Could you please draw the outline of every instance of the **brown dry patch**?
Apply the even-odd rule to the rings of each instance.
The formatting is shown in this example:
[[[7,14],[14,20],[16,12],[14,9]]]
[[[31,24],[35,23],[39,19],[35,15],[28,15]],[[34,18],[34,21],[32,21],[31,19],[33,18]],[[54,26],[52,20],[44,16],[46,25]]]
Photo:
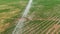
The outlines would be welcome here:
[[[0,13],[0,32],[2,32],[6,30],[10,25],[10,23],[8,23],[4,24],[5,19],[6,19],[10,18],[10,20],[12,16],[13,18],[13,16],[18,14],[20,10],[19,9],[15,9],[15,10],[8,12],[6,12]]]
[[[6,31],[4,30],[9,27],[10,23],[6,23],[5,25],[3,24],[0,25],[0,32]]]
[[[6,12],[0,13],[0,19],[9,18],[17,14],[20,10],[18,9],[13,10],[15,11]]]
[[[54,26],[52,26],[53,27],[48,30],[48,32],[46,34],[47,34],[54,29],[54,31],[50,33],[53,34],[56,32],[56,34],[59,33],[59,31],[57,31],[60,28],[60,25],[55,24]],[[57,31],[57,32],[56,31]]]

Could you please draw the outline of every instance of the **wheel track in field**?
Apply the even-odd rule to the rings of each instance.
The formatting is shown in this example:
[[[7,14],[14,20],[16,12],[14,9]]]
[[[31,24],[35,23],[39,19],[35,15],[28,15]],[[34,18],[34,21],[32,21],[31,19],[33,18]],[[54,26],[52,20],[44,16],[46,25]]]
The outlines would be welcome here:
[[[40,25],[42,25],[42,23],[46,22],[46,21],[41,22]],[[36,28],[33,28],[37,30],[38,29],[37,27],[38,27],[39,25],[37,26]],[[34,31],[34,30],[31,30]],[[37,29],[36,28],[37,28]],[[28,30],[27,30],[28,31]],[[31,31],[30,32],[31,32]]]
[[[45,25],[46,26],[41,29],[43,30],[47,29],[50,25],[51,23],[51,25],[56,23],[54,22],[56,21],[49,21],[51,22],[47,22],[49,23]],[[53,16],[52,20],[54,18]],[[41,32],[43,32],[42,30]],[[55,20],[56,20],[56,19],[55,18]]]
[[[36,30],[40,29],[38,27],[40,27],[41,28],[41,26],[40,26],[41,24],[37,26],[37,24],[34,24],[34,26],[31,26],[31,27],[34,27],[33,29],[30,30],[30,29],[26,30],[27,32],[26,33],[30,33],[33,34]],[[44,28],[41,29],[45,29],[44,32],[45,32],[45,30],[47,30],[48,28],[51,27],[50,25],[47,29],[45,29],[50,24],[52,25],[55,24],[59,19],[56,18],[56,17],[54,17],[51,20],[54,19],[55,22],[53,22],[53,24],[51,24],[52,23],[52,20],[51,23],[48,24],[48,25],[45,26]],[[35,28],[34,26],[36,26]],[[40,32],[40,30],[38,32]],[[43,31],[41,31],[43,33]],[[33,25],[33,22],[32,25]],[[34,29],[36,29],[34,30]],[[55,19],[54,18],[55,18]],[[50,20],[49,20],[50,21]],[[47,22],[48,22],[48,21]]]

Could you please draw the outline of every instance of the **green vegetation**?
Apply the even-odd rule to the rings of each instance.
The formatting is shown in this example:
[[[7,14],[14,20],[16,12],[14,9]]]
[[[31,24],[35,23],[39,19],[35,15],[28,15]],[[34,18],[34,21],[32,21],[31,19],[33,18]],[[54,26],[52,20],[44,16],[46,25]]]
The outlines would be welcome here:
[[[20,17],[21,17],[22,13],[24,10],[27,4],[28,0],[0,0],[0,34],[11,34],[13,29],[14,29],[16,22],[16,20],[17,22]]]
[[[59,8],[60,10],[59,6],[60,8],[59,4],[60,6],[60,1],[56,0],[34,0],[33,5],[31,9],[31,12],[35,12],[36,15],[41,17],[42,18],[47,18],[51,15],[57,15],[55,16],[60,15],[59,12],[60,14],[60,12]],[[58,11],[58,12],[57,13],[57,11]]]
[[[28,33],[35,34],[46,34],[50,28],[51,28],[55,25],[54,24],[58,23],[59,25],[60,21],[59,23],[60,15],[60,0],[33,0],[32,7],[31,7],[29,15],[31,15],[31,14],[34,15],[32,19],[32,21],[31,21],[23,27],[27,28],[24,30],[24,34],[30,34]],[[32,13],[33,13],[34,14],[32,14]],[[31,16],[31,17],[32,17],[33,16]],[[52,30],[52,32],[53,32],[53,31]],[[50,32],[50,34],[51,34],[51,33]]]
[[[42,34],[46,34],[46,33],[53,25],[59,22],[60,23],[58,20],[60,19],[60,0],[33,0],[32,6],[28,15],[28,17],[31,17],[32,18],[32,20],[29,20],[25,23],[25,26],[23,27],[25,29],[23,30],[23,34],[28,34],[31,33],[31,34],[36,34],[37,33],[38,34],[42,33]],[[21,16],[22,16],[22,14],[29,0],[0,0],[0,34],[11,34],[14,28],[15,28],[15,25],[16,25],[16,21],[18,21],[18,19],[20,19]],[[46,29],[48,29],[46,30]],[[31,15],[31,16],[30,15]],[[33,17],[33,18],[32,17]],[[28,23],[27,23],[28,22]],[[44,31],[44,32],[43,31]],[[43,32],[43,33],[42,32]]]

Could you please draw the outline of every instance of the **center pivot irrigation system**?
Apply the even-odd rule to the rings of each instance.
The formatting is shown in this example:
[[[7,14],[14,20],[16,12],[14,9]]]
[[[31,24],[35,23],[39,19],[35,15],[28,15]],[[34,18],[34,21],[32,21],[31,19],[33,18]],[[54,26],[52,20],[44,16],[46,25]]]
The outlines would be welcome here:
[[[22,34],[23,30],[22,32],[23,29],[22,28],[24,25],[25,20],[26,22],[25,16],[26,18],[28,14],[31,6],[32,4],[32,0],[29,0],[28,5],[27,5],[25,10],[24,11],[23,16],[22,14],[21,20],[20,18],[17,24],[12,33],[13,34]]]

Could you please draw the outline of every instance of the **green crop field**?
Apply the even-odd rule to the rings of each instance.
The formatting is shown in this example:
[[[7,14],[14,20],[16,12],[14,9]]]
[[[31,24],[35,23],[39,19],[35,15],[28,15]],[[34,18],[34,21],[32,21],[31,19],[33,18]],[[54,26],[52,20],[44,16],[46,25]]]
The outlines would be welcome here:
[[[27,4],[28,0],[0,0],[0,34],[11,34],[12,31],[15,26],[16,21],[18,21],[18,19],[22,16],[22,12],[23,12]]]
[[[25,22],[25,26],[23,27],[23,33],[22,34],[57,34],[57,33],[60,34],[60,0],[33,0],[33,2],[29,13],[27,17],[28,18],[32,20],[28,20]],[[25,7],[27,6],[29,0],[0,0],[0,34],[12,34],[12,31],[13,31],[16,25],[17,22],[19,20],[22,15],[25,9]],[[57,23],[58,23],[58,24]],[[56,25],[57,24],[57,25]]]

